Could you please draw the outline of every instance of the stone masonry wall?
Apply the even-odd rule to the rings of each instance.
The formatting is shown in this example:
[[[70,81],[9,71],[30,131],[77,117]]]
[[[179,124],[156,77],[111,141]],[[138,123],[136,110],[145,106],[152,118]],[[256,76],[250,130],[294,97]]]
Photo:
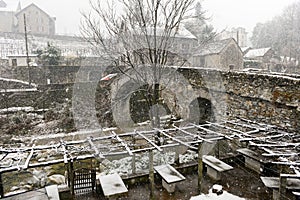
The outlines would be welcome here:
[[[223,115],[226,119],[243,118],[278,126],[289,129],[300,130],[300,78],[274,75],[257,74],[253,73],[231,72],[224,72],[213,70],[195,70],[185,69],[181,71],[184,75],[196,89],[207,89],[209,84],[211,96],[217,94],[221,97],[227,99],[222,103],[226,103],[226,115]]]
[[[300,78],[296,77],[279,76],[237,72],[225,72],[213,70],[202,69],[182,69],[180,71],[189,82],[192,87],[199,97],[205,98],[211,101],[213,106],[213,112],[217,119],[229,119],[244,118],[273,125],[277,125],[286,128],[300,131]],[[33,106],[37,108],[44,108],[49,106],[53,102],[62,102],[67,99],[72,100],[73,96],[73,83],[67,83],[65,84],[55,84],[39,86],[37,91],[20,92],[1,92],[0,97],[0,108],[27,106]],[[96,115],[101,117],[109,123],[112,120],[110,106],[109,85],[102,86],[98,83],[97,90],[98,94],[94,96],[96,104]],[[0,86],[3,90],[5,83],[0,81]],[[87,85],[86,89],[93,88]],[[92,84],[90,82],[79,84]],[[103,116],[105,112],[107,116]]]

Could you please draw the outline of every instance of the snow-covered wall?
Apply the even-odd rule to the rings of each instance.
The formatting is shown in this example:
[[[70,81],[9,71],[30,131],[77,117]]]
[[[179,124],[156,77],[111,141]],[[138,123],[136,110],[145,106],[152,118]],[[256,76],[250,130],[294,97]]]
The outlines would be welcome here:
[[[189,80],[192,85],[199,90],[201,88],[206,88],[209,84],[211,88],[215,85],[214,89],[209,93],[212,95],[218,94],[226,100],[224,101],[218,101],[226,104],[226,115],[223,117],[231,119],[238,117],[280,126],[286,128],[291,129],[300,130],[300,75],[280,75],[237,72],[224,72],[212,70],[195,70],[188,69],[181,71]],[[225,88],[225,94],[222,88],[218,89],[218,84]],[[222,78],[216,79],[215,74],[219,74]],[[204,73],[208,78],[202,79]]]
[[[186,88],[195,92],[197,96],[207,99],[211,102],[214,114],[216,119],[230,119],[239,117],[265,123],[277,125],[286,128],[300,131],[300,79],[298,75],[291,76],[236,72],[226,72],[207,69],[186,69],[179,70],[188,81],[190,85],[186,85],[178,86],[177,90],[180,91]],[[0,108],[27,106],[42,107],[46,107],[55,102],[63,102],[67,99],[72,100],[74,96],[73,89],[73,83],[66,83],[64,84],[55,84],[40,86],[37,91],[24,91],[8,92],[2,91],[0,95]],[[108,83],[99,82],[96,88],[96,94],[91,96],[91,102],[95,102],[96,116],[101,120],[108,124],[113,124],[110,96],[110,87]],[[82,82],[76,84],[76,87],[84,87],[86,92],[92,88],[87,86],[92,82]],[[81,107],[83,113],[89,114],[91,110],[85,110],[83,99]],[[0,87],[5,89],[4,83],[0,81]],[[92,73],[87,70],[81,73]],[[85,99],[90,97],[82,96]],[[81,97],[76,100],[81,101]]]

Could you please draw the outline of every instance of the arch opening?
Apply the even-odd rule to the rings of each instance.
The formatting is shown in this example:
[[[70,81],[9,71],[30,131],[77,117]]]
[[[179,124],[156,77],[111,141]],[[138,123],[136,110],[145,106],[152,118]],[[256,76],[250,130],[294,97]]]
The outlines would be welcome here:
[[[205,98],[199,97],[195,99],[194,99],[189,106],[190,114],[191,118],[197,120],[199,124],[203,124],[207,122],[211,122],[215,121],[214,115],[212,102]]]

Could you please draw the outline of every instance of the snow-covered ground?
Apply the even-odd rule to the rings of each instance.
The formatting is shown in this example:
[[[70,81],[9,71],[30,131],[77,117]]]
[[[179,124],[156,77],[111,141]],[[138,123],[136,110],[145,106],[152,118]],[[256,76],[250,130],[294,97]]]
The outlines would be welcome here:
[[[237,196],[231,194],[225,191],[223,191],[223,193],[219,195],[215,193],[212,192],[212,189],[210,189],[209,192],[209,194],[202,194],[197,196],[191,197],[191,199],[189,200],[246,200],[243,198],[241,198]]]

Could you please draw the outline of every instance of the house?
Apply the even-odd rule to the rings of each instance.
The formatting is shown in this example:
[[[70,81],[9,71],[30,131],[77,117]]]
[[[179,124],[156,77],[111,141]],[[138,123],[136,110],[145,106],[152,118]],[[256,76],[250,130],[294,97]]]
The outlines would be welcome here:
[[[270,48],[272,47],[266,47],[268,48],[251,49],[244,55],[244,59],[245,67],[248,68],[254,68],[265,69],[270,70],[268,69],[273,68],[273,65],[276,65],[277,61],[275,54],[275,52]]]
[[[224,40],[214,41],[205,45],[200,49],[195,51],[194,55],[190,58],[190,62],[192,63],[194,67],[207,68],[212,68],[224,70],[238,70],[242,68],[243,64],[243,54],[241,49],[237,43],[233,38],[229,38]]]
[[[195,36],[183,26],[179,26],[176,30],[173,30],[169,33],[166,32],[170,30],[165,30],[165,28],[156,27],[156,37],[155,39],[157,44],[163,43],[167,41],[166,36],[172,38],[168,41],[169,45],[168,43],[164,48],[172,53],[177,54],[181,56],[186,57],[192,53],[192,49],[198,44],[196,36]],[[150,47],[152,43],[154,46],[154,31],[153,27],[148,27],[146,31],[147,35],[147,38],[145,38],[145,35],[143,30],[138,30],[142,28],[137,28],[133,33],[129,33],[131,34],[138,37],[134,37],[135,40],[139,40],[137,42],[138,45],[142,45],[141,49],[145,48],[149,48],[149,44],[146,40],[150,39]]]
[[[32,34],[51,35],[55,35],[55,18],[50,16],[44,11],[34,4],[33,3],[22,9],[19,1],[19,5],[14,5],[11,1],[7,1],[8,3],[4,2],[4,0],[0,0],[0,32],[5,32],[24,33],[24,14],[26,17],[26,23],[27,31]]]
[[[243,53],[243,55],[247,54],[249,51],[249,50],[253,49],[250,47],[241,47],[241,49]]]
[[[26,20],[27,30],[31,32],[31,34],[55,35],[55,18],[50,16],[44,11],[34,4],[33,3],[16,13],[15,16],[17,19],[18,24],[17,24],[16,28],[16,32],[24,33],[24,15],[26,16]]]
[[[9,65],[14,67],[17,66],[27,66],[27,55],[8,55]],[[38,60],[37,54],[30,54],[28,55],[29,61],[30,66],[32,66],[36,65],[37,58]]]
[[[259,60],[263,62],[269,62],[274,55],[275,52],[270,48],[272,47],[267,47],[269,48],[265,48],[253,49],[249,50],[244,56],[245,59],[255,60]]]
[[[119,52],[125,52],[130,53],[131,57],[131,61],[138,64],[143,64],[147,63],[149,59],[148,56],[149,49],[157,49],[166,57],[167,65],[187,65],[186,61],[192,54],[194,50],[198,44],[197,38],[183,26],[181,26],[176,29],[170,31],[170,33],[163,27],[156,27],[154,35],[154,27],[147,27],[144,31],[141,27],[131,28],[124,28],[125,36],[121,37],[127,38],[129,42],[128,46],[122,42],[119,45]],[[120,65],[126,65],[126,56],[124,55],[120,57],[119,62]],[[166,54],[162,53],[166,51]]]

